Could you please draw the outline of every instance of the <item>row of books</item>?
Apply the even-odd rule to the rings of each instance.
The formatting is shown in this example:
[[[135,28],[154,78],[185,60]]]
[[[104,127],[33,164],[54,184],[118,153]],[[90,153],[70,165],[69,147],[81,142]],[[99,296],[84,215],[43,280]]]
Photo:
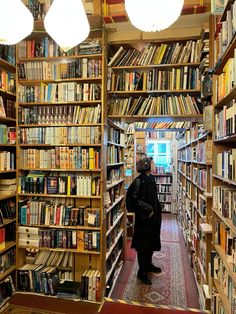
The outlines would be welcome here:
[[[120,239],[122,232],[123,234],[123,229],[122,222],[123,221],[119,220],[118,224],[116,224],[114,228],[112,230],[106,237],[106,248],[109,253],[113,251],[113,247],[114,243],[116,243],[118,239],[118,235]]]
[[[112,73],[111,79],[108,77],[108,90],[112,91],[135,91],[139,90],[144,91],[167,90],[173,91],[193,89],[200,90],[199,69],[186,66],[179,68],[174,68],[171,70],[160,70],[155,68],[146,72],[133,71],[133,72],[124,70],[121,72],[116,73]]]
[[[23,200],[19,202],[19,224],[26,225],[46,225],[69,226],[83,226],[98,227],[100,224],[100,213],[99,209],[94,208],[90,208],[87,206],[80,206],[76,207],[72,205],[68,205],[49,202],[40,201],[34,200]]]
[[[185,43],[181,43],[177,42],[169,44],[154,45],[150,45],[145,47],[140,51],[133,48],[126,50],[121,46],[111,59],[108,64],[108,66],[139,66],[146,65],[169,64],[195,62],[199,62],[199,55],[200,51],[199,46],[200,42],[190,40]]]
[[[236,149],[234,148],[230,149],[230,150],[218,153],[215,157],[215,163],[216,167],[215,168],[216,170],[215,174],[230,180],[236,181]]]
[[[35,257],[34,256],[33,264],[38,265],[50,266],[54,266],[58,268],[58,270],[63,270],[67,269],[72,270],[74,261],[74,257],[72,252],[44,250],[42,249],[43,250],[39,250]]]
[[[85,176],[81,176],[70,174],[65,175],[61,174],[57,177],[55,173],[53,176],[45,176],[42,174],[36,173],[34,174],[30,173],[26,176],[19,176],[18,192],[24,194],[54,194],[67,195],[90,196],[100,196],[100,177]]]
[[[11,248],[11,249],[4,253],[5,254],[0,255],[0,275],[2,275],[16,263],[16,250],[15,248]]]
[[[112,209],[107,215],[106,225],[106,229],[107,231],[110,230],[110,229],[114,224],[119,217],[121,217],[122,213],[121,205],[120,203],[116,205],[115,205]]]
[[[0,171],[7,171],[14,170],[15,168],[15,154],[9,151],[0,151]]]
[[[229,272],[228,266],[220,257],[217,253],[218,252],[213,251],[212,253],[211,251],[211,261],[212,275],[215,281],[216,280],[217,280],[226,298],[227,302],[229,305],[230,313],[234,313],[235,312],[236,300],[236,286],[231,274]],[[235,238],[231,239],[227,246],[227,253],[225,256],[231,260],[231,254],[235,255]],[[233,262],[233,267],[235,270],[235,259]]]
[[[30,11],[32,14],[34,18],[34,20],[43,20],[51,5],[52,4],[52,0],[46,0],[42,3],[38,0],[28,0],[28,2],[27,6]]]
[[[79,126],[65,127],[43,127],[25,128],[21,128],[19,133],[20,139],[19,139],[21,144],[44,144],[57,145],[64,144],[62,145],[71,144],[101,144],[100,140],[101,128],[97,126],[93,127],[81,127]],[[0,140],[1,138],[1,124],[0,126]]]
[[[47,84],[41,83],[37,86],[28,86],[18,85],[18,90],[19,102],[28,103],[32,103],[36,102],[40,103],[42,102],[57,103],[65,102],[82,101],[92,101],[101,100],[101,84],[88,83],[66,82],[61,82],[59,83],[49,83]]]
[[[0,58],[15,66],[16,62],[16,49],[15,45],[5,45],[1,44],[0,47]]]
[[[226,13],[226,19],[223,21],[217,23],[217,27],[215,36],[214,45],[215,56],[214,60],[216,64],[217,63],[223,55],[235,34],[236,30],[236,5],[233,1]]]
[[[157,184],[157,192],[162,193],[171,193],[172,191],[172,186],[168,185],[165,185]]]
[[[111,115],[167,115],[190,114],[202,114],[202,109],[199,100],[187,94],[186,96],[182,95],[173,95],[169,96],[165,95],[157,97],[150,96],[146,97],[141,96],[138,98],[128,97],[130,98],[120,98],[113,100],[109,103],[108,114]]]
[[[12,294],[16,291],[12,278],[12,276],[10,275],[5,278],[5,279],[0,282],[0,303],[1,303],[6,299],[12,296]]]
[[[134,145],[134,135],[132,134],[128,134],[130,135],[125,135],[125,145],[128,146]]]
[[[0,97],[1,111],[1,116],[5,116],[9,118],[15,119],[16,117],[16,105],[15,101],[10,100],[8,99],[4,99],[1,95]]]
[[[107,163],[110,164],[118,163],[123,162],[123,151],[121,147],[113,146],[114,145],[109,145],[107,148]]]
[[[192,161],[200,162],[202,163],[211,164],[212,162],[212,140],[206,140],[202,142],[199,142],[196,146],[192,147]]]
[[[0,195],[10,195],[16,193],[16,178],[12,178],[14,179],[0,179]]]
[[[157,185],[158,183],[158,185],[165,184],[172,184],[172,175],[168,176],[155,176],[154,179]]]
[[[39,57],[43,57],[47,58],[49,57],[72,56],[77,56],[80,54],[98,54],[102,52],[101,44],[98,39],[88,39],[85,41],[66,52],[61,49],[56,42],[46,36],[39,41],[35,40],[20,41],[18,48],[18,57],[19,59]]]
[[[217,96],[217,100],[219,101],[227,95],[232,89],[235,85],[236,79],[236,49],[234,49],[234,56],[233,58],[229,58],[223,69],[223,71],[219,76],[218,74],[216,82]]]
[[[204,190],[206,191],[207,189],[207,170],[205,169],[199,169],[194,167],[193,170],[193,176],[192,181],[194,182],[200,187]]]
[[[0,143],[3,144],[16,144],[16,128],[14,127],[10,127],[6,125],[2,124],[0,124]]]
[[[234,99],[226,106],[224,106],[222,110],[215,114],[215,139],[221,139],[227,136],[235,135],[236,131],[236,122],[235,124],[236,118],[236,104]]]
[[[56,295],[56,288],[59,282],[58,271],[56,267],[45,267],[44,265],[26,264],[17,269],[18,289],[20,291],[43,293],[46,295]]]
[[[14,199],[8,199],[4,200],[1,200],[0,203],[0,224],[3,224],[4,219],[15,219],[16,217],[16,204]]]
[[[8,72],[2,69],[0,69],[0,89],[1,89],[7,92],[15,94],[16,92],[16,83],[14,73]]]
[[[100,271],[96,270],[85,270],[85,271],[82,276],[81,284],[82,284],[81,298],[84,299],[91,301],[97,301],[97,303],[100,299],[101,294],[100,287]]]
[[[56,147],[52,149],[20,149],[20,168],[41,169],[49,169],[47,170],[56,169],[61,169],[94,170],[100,169],[101,165],[101,161],[100,150],[96,149],[92,147],[88,148],[76,147],[71,148],[67,147]]]
[[[96,231],[79,230],[51,229],[42,229],[35,227],[27,227],[19,226],[18,229],[19,242],[19,246],[39,247],[52,248],[77,249],[79,251],[100,251],[100,232]]]
[[[172,202],[172,196],[167,194],[158,194],[158,198],[159,202]]]
[[[231,219],[235,227],[236,225],[236,190],[228,187],[222,186],[213,186],[213,208],[220,212],[223,217]]]
[[[33,80],[55,80],[62,79],[85,78],[96,78],[101,77],[102,72],[101,67],[102,61],[97,59],[80,58],[75,61],[70,62],[66,63],[55,63],[44,61],[36,61],[32,62],[18,63],[17,67],[18,69],[18,76],[19,80],[24,80],[28,81]]]
[[[122,134],[120,130],[119,130],[108,126],[107,134],[108,140],[109,141],[110,141],[117,144],[122,144],[124,138],[123,137],[123,132]]]
[[[182,128],[186,127],[186,129],[178,140],[178,147],[180,148],[188,144],[197,139],[205,134],[206,134],[206,132],[204,128],[202,123],[197,123],[193,126],[189,125],[184,126],[184,125],[181,126]]]
[[[107,179],[106,181],[108,185],[120,180],[122,177],[122,172],[121,168],[113,168],[109,169],[108,167],[107,172]]]
[[[26,125],[29,124],[46,124],[44,125],[51,124],[72,124],[95,123],[100,123],[101,119],[101,105],[99,104],[96,106],[87,107],[79,106],[48,106],[24,108],[20,107],[18,111],[18,123]]]

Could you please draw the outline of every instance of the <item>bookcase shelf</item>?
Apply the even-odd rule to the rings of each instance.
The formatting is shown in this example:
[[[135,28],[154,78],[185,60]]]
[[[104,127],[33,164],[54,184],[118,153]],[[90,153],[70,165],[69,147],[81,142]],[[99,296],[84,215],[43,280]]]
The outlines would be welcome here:
[[[200,92],[200,90],[194,89],[190,89],[186,90],[138,90],[128,91],[130,90],[124,91],[119,91],[113,90],[115,91],[110,91],[107,93],[112,95],[115,94],[120,96],[118,97],[123,97],[131,95],[141,95],[146,94],[144,95],[150,94],[154,95],[159,94],[195,94],[199,94]]]
[[[16,242],[10,241],[12,242],[6,242],[5,244],[5,248],[4,248],[0,250],[0,254],[4,253],[5,252],[11,248],[15,246],[16,246]]]
[[[105,228],[104,193],[106,189],[106,170],[103,165],[106,160],[106,113],[105,106],[106,96],[105,92],[106,82],[106,37],[104,32],[91,32],[85,44],[92,53],[80,53],[80,45],[74,49],[75,55],[54,57],[36,57],[24,58],[29,53],[26,49],[28,42],[23,42],[19,44],[18,52],[23,58],[18,57],[17,65],[18,83],[19,90],[17,94],[18,124],[19,136],[17,148],[19,155],[17,167],[19,182],[30,181],[33,176],[38,181],[42,179],[46,185],[45,193],[38,193],[38,189],[34,189],[37,193],[22,193],[18,190],[19,221],[18,227],[17,239],[19,248],[17,254],[17,269],[21,268],[26,262],[28,248],[38,249],[43,254],[44,250],[58,253],[62,252],[69,253],[73,261],[69,274],[70,280],[81,282],[83,277],[91,273],[99,284],[99,299],[89,301],[101,301],[106,291],[105,248],[106,235]],[[58,133],[60,126],[60,132],[69,132],[70,128],[78,132],[76,140],[67,139],[70,143],[57,144],[56,139],[52,144],[40,143],[39,134],[48,128]],[[53,209],[54,221],[45,219],[46,225],[41,225],[39,220],[35,220],[33,216],[26,219],[27,223],[34,221],[38,224],[25,224],[24,215],[24,204],[30,207],[30,213],[34,211],[34,206],[44,206],[45,202]],[[21,232],[26,232],[22,226],[26,226],[29,232],[38,232],[38,236],[44,236],[46,232],[55,243],[50,249],[47,244],[41,247],[32,242],[25,244],[25,235]],[[44,63],[57,66],[59,79],[53,79],[49,76],[37,76],[37,71],[27,71],[34,69],[38,65],[42,68]],[[44,31],[39,37],[33,32],[29,40],[40,45],[48,40],[48,35]],[[53,237],[55,232],[59,238],[63,233],[64,241],[73,241],[69,248],[62,248]],[[37,133],[38,139],[33,143],[23,140],[23,132]],[[44,162],[38,163],[38,159],[33,165],[29,160],[31,148],[35,154],[35,159],[44,155]],[[63,216],[66,210],[73,222],[74,226],[64,225],[67,218]],[[73,72],[79,65],[81,72],[76,79]],[[51,113],[50,123],[45,123],[44,119],[49,112]],[[39,117],[41,113],[41,119],[31,119],[31,111]],[[82,138],[82,130],[86,135],[86,144]],[[52,181],[58,186],[50,190]],[[69,153],[71,157],[70,162],[66,163],[64,158],[69,158]],[[56,43],[49,39],[51,45],[56,48]],[[94,43],[100,52],[95,54]],[[85,248],[95,246],[97,251]],[[59,92],[62,86],[64,90],[62,96]],[[31,80],[24,80],[25,74]],[[56,161],[50,164],[46,159]],[[97,140],[92,139],[93,132]],[[66,113],[68,119],[63,121]],[[58,114],[58,119],[52,118]],[[94,119],[90,118],[93,112]],[[64,190],[60,195],[60,189]],[[29,90],[31,94],[29,100]],[[46,208],[42,207],[45,212]]]
[[[7,271],[3,272],[0,276],[0,281],[1,281],[13,272],[16,268],[16,266],[14,265],[10,267]]]
[[[124,232],[123,228],[122,230],[120,230],[118,234],[113,243],[106,254],[106,260],[109,258],[113,250],[117,244],[120,238]]]
[[[95,54],[91,54],[73,55],[64,56],[52,57],[43,57],[25,58],[21,58],[20,62],[37,61],[72,61],[78,59],[84,58],[93,59],[100,59],[102,58],[102,54],[94,53]]]
[[[18,106],[23,107],[45,106],[52,105],[58,105],[56,106],[65,105],[79,105],[88,106],[100,104],[103,101],[101,100],[89,100],[87,101],[78,101],[60,102],[20,102],[19,101]]]
[[[102,170],[100,169],[73,169],[75,168],[69,169],[70,168],[66,169],[58,169],[42,168],[18,168],[19,171],[36,171],[53,172],[91,172],[91,173],[95,172],[99,172]]]
[[[0,228],[2,228],[2,227],[12,223],[15,222],[16,222],[16,218],[12,219],[5,219],[3,220],[3,224],[0,224]]]
[[[214,284],[216,288],[218,293],[219,293],[220,298],[223,303],[224,308],[226,309],[227,313],[231,313],[229,301],[228,300],[225,293],[224,293],[223,289],[220,284],[219,280],[215,279],[214,280]]]
[[[15,99],[16,98],[16,94],[10,92],[1,88],[0,89],[0,95],[13,99]]]
[[[16,193],[10,193],[12,194],[4,195],[0,195],[0,200],[3,200],[11,198],[16,196]]]
[[[1,122],[5,123],[9,122],[10,123],[14,123],[15,124],[16,123],[16,119],[5,117],[0,117],[0,122],[3,123]]]
[[[45,197],[62,198],[70,198],[87,199],[99,199],[102,197],[100,196],[90,196],[76,195],[72,195],[56,194],[45,194],[29,193],[18,193],[18,196],[35,197]]]
[[[142,122],[177,122],[181,121],[182,122],[186,121],[191,122],[201,122],[203,118],[203,115],[189,114],[190,115],[168,115],[150,116],[130,115],[110,115],[107,117],[117,119],[122,119],[125,121],[130,123],[139,121]]]
[[[16,69],[16,67],[10,63],[5,60],[1,58],[0,59],[0,68],[6,70],[10,72],[15,73]]]
[[[230,184],[228,185],[232,185],[236,186],[236,181],[230,180],[221,176],[214,174],[213,173],[213,177],[224,182]]]
[[[110,68],[114,71],[116,70],[131,69],[135,69],[139,70],[146,69],[161,68],[159,69],[166,68],[177,68],[186,66],[193,67],[199,67],[200,63],[199,62],[196,62],[192,63],[184,63],[166,64],[151,65],[133,66],[114,66]]]
[[[230,100],[234,99],[236,95],[236,87],[235,85],[227,95],[226,95],[215,104],[214,107],[218,109],[223,107],[223,106],[228,104]]]
[[[107,230],[106,235],[107,237],[111,232],[116,226],[122,218],[124,214],[123,211],[116,219],[113,223],[113,225]]]
[[[106,209],[106,213],[108,213],[120,202],[124,199],[124,195],[122,195],[118,197],[113,203],[113,204]]]

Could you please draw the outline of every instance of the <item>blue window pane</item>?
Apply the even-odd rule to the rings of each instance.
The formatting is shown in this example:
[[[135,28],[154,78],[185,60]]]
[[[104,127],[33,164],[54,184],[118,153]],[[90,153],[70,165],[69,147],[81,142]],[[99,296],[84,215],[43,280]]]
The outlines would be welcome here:
[[[166,153],[166,144],[164,143],[159,143],[158,146],[158,153]]]
[[[154,144],[153,143],[149,143],[148,146],[147,151],[148,149],[148,156],[150,154],[154,154]]]

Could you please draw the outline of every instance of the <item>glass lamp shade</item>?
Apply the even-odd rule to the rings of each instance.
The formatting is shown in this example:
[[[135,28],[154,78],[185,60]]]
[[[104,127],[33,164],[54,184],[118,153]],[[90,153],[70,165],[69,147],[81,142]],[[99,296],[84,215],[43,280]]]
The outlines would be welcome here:
[[[125,0],[125,8],[128,15],[129,19],[133,26],[143,31],[148,32],[153,32],[162,30],[167,28],[176,21],[180,14],[183,6],[184,0]]]
[[[90,27],[83,4],[81,0],[54,0],[45,17],[44,21],[44,25],[47,32],[64,51],[67,51],[80,43],[85,40],[88,36],[90,31]]]
[[[17,44],[19,42],[29,35],[30,35],[33,30],[34,24],[34,19],[32,14],[23,3],[21,0],[2,0],[0,4],[1,11],[0,26],[0,44],[11,45]]]

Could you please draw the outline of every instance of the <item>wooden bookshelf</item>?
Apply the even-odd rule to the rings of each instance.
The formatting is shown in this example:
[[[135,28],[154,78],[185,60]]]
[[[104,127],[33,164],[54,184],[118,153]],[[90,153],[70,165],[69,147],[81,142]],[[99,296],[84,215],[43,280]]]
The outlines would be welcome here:
[[[77,142],[71,138],[70,143],[65,142],[61,144],[41,144],[36,139],[35,144],[23,144],[19,136],[17,146],[18,155],[22,158],[21,151],[34,149],[42,151],[68,148],[70,152],[74,150],[78,152],[79,148],[84,150],[84,159],[78,155],[73,161],[73,166],[61,167],[51,167],[47,166],[34,168],[21,166],[18,159],[18,171],[17,178],[21,180],[35,174],[42,174],[48,189],[48,177],[53,176],[59,180],[65,173],[76,180],[83,178],[85,183],[90,178],[97,180],[95,187],[89,187],[86,183],[77,188],[76,193],[71,193],[73,187],[69,181],[65,184],[67,192],[60,194],[59,190],[53,193],[23,193],[19,190],[17,199],[19,203],[18,213],[19,217],[17,239],[18,246],[17,255],[17,268],[22,267],[26,262],[26,256],[29,248],[36,249],[40,252],[47,251],[58,253],[72,254],[73,264],[69,272],[70,280],[81,282],[87,271],[95,276],[100,283],[99,293],[100,297],[89,301],[101,301],[106,292],[106,273],[105,260],[106,234],[105,230],[106,222],[106,215],[104,211],[104,200],[103,196],[106,190],[106,132],[106,96],[105,92],[106,88],[106,38],[102,32],[94,32],[90,32],[89,41],[98,43],[99,53],[78,53],[68,56],[42,57],[18,58],[17,62],[18,86],[20,93],[18,90],[17,108],[19,113],[23,110],[44,110],[40,112],[46,112],[47,108],[58,107],[58,114],[63,115],[63,108],[87,108],[99,108],[99,123],[84,122],[68,123],[52,123],[45,121],[47,123],[27,123],[19,121],[17,125],[19,132],[40,128],[43,129],[48,127],[57,128],[67,128],[68,133],[71,127],[81,128],[85,127],[96,130],[96,144],[82,143],[82,138]],[[60,79],[38,79],[35,73],[31,80],[23,79],[20,69],[22,64],[41,64],[45,62],[52,63],[57,65],[62,64],[68,69],[71,64],[81,63],[86,60],[83,71],[88,71],[88,63],[93,61],[101,67],[101,73],[92,76],[74,77],[71,73]],[[83,87],[87,84],[90,88],[92,84],[99,86],[99,99],[82,100],[76,94],[74,101],[46,101],[45,95],[40,99],[45,101],[38,101],[34,97],[33,101],[27,102],[24,94],[28,88],[32,89],[44,86],[47,93],[49,84],[55,84],[57,89],[60,83],[70,84],[74,82],[75,89],[78,84]],[[79,209],[80,216],[74,212],[75,218],[74,225],[65,225],[61,223],[47,223],[45,219],[39,224],[28,224],[28,220],[24,221],[24,201],[28,202],[31,215],[33,206],[46,200],[53,207],[60,203],[62,207],[58,209],[61,220],[65,219],[65,208],[71,204],[70,215],[73,219],[72,208]],[[23,237],[21,226],[26,226],[29,231],[36,230],[41,234],[56,232],[58,236],[63,233],[67,242],[66,247],[49,247],[42,244],[38,246],[30,242],[26,245],[18,245]],[[91,164],[91,159],[95,160],[94,153],[99,152],[99,164],[97,168]],[[34,32],[29,40],[40,41],[47,35],[44,31],[39,39]],[[25,45],[23,41],[19,45],[18,53],[24,54]],[[69,235],[73,234],[74,247],[69,244]],[[96,189],[95,193],[84,195],[91,189]],[[83,219],[85,225],[78,223],[78,219]],[[63,156],[56,162],[63,163]],[[87,192],[79,193],[81,187]],[[93,244],[90,240],[85,237],[93,237]],[[88,225],[87,220],[92,218],[92,222]],[[93,245],[94,249],[85,248]],[[88,92],[96,92],[89,88]],[[115,184],[121,185],[123,181]],[[62,71],[57,74],[62,76]],[[91,135],[86,133],[86,138]],[[113,181],[114,189],[116,186]],[[88,130],[84,128],[84,132]]]
[[[236,282],[235,272],[235,260],[232,258],[235,253],[235,244],[233,239],[233,247],[232,252],[226,250],[230,241],[231,236],[234,240],[236,235],[235,212],[231,204],[229,203],[228,210],[225,211],[227,203],[227,198],[235,198],[236,192],[236,179],[235,174],[229,169],[230,165],[235,163],[235,158],[232,153],[235,149],[235,140],[236,132],[234,124],[230,127],[227,121],[227,129],[225,120],[231,118],[230,110],[234,115],[236,111],[232,108],[236,93],[235,84],[230,85],[229,71],[235,71],[235,64],[230,65],[230,61],[235,60],[235,47],[236,37],[230,26],[230,19],[231,7],[235,7],[235,1],[225,1],[224,11],[220,17],[220,22],[222,25],[222,29],[213,29],[211,34],[211,39],[215,48],[213,51],[213,64],[214,68],[213,85],[213,95],[212,99],[213,107],[213,153],[214,157],[213,162],[213,174],[212,178],[213,190],[212,196],[213,202],[212,221],[213,231],[212,235],[213,249],[211,266],[213,271],[213,290],[217,300],[214,304],[213,309],[223,307],[226,313],[233,313],[234,309],[236,297],[233,287],[229,286],[228,292],[225,288],[225,282],[231,282],[234,287]],[[220,167],[220,158],[224,156],[231,159],[229,165],[226,163],[226,159],[222,159],[222,167]],[[224,46],[219,37],[223,34],[223,30],[227,30],[224,34],[226,39]],[[221,208],[220,197],[224,199]],[[224,75],[225,81],[224,85],[221,80]],[[229,28],[225,29],[226,23],[229,23]],[[231,19],[235,21],[235,16],[232,14]],[[222,237],[218,237],[221,229]],[[223,236],[223,230],[228,231]],[[226,116],[222,116],[224,109]],[[221,127],[225,124],[225,127]]]
[[[178,139],[178,173],[177,177],[178,186],[177,190],[178,218],[183,231],[184,237],[188,251],[190,260],[193,266],[193,269],[199,293],[199,299],[202,309],[209,310],[210,308],[209,296],[205,295],[203,287],[207,287],[208,290],[211,285],[211,279],[209,276],[209,267],[212,236],[212,227],[211,223],[212,211],[212,199],[205,196],[205,193],[211,193],[212,161],[212,137],[211,132],[204,131],[201,124],[196,123],[189,129],[182,133]]]
[[[125,147],[124,124],[123,122],[118,122],[115,120],[107,119],[107,172],[106,196],[109,200],[109,204],[106,210],[106,253],[105,260],[107,273],[106,276],[106,284],[107,288],[106,293],[107,297],[110,293],[113,286],[109,284],[114,280],[116,274],[116,270],[119,265],[124,263],[126,253],[125,251],[126,245],[125,241],[126,219],[126,213],[124,209],[124,185],[125,181],[124,174],[124,151]]]
[[[0,225],[1,241],[0,239],[1,250],[0,248],[1,266],[0,285],[2,293],[1,303],[4,303],[13,292],[11,287],[6,288],[5,290],[2,287],[2,282],[5,281],[11,282],[13,286],[15,286],[16,274],[16,262],[15,258],[16,252],[16,240],[15,236],[16,232],[16,221],[17,217],[16,212],[16,178],[17,174],[16,169],[16,161],[17,157],[16,148],[16,139],[17,135],[16,124],[16,110],[15,106],[16,98],[16,67],[7,61],[0,58],[1,81],[0,86],[1,108],[1,118],[0,116],[1,132],[0,144],[1,150],[0,177],[0,186],[1,190],[0,199],[0,208],[1,214]],[[4,57],[10,58],[15,60],[15,51],[13,47],[6,47],[1,45],[1,56],[4,50],[9,52]],[[4,292],[9,288],[9,292]],[[12,55],[10,52],[12,48]]]

